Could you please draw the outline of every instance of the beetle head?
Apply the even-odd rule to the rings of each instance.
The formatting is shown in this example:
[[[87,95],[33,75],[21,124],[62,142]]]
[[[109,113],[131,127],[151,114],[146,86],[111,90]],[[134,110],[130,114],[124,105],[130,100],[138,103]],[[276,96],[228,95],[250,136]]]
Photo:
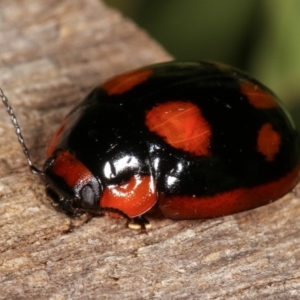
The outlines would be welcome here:
[[[95,212],[99,206],[99,200],[102,189],[100,183],[94,175],[73,155],[69,151],[56,151],[46,162],[44,167],[44,171],[46,183],[46,190],[47,194],[52,200],[53,205],[67,214],[73,216],[79,215],[85,212],[91,211]]]

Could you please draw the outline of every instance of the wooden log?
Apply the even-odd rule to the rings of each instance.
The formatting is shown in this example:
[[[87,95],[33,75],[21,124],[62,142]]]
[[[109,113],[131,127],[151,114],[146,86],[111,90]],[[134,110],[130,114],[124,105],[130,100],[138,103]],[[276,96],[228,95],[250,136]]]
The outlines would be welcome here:
[[[84,219],[72,220],[52,208],[44,193],[43,183],[29,172],[9,119],[2,106],[0,124],[0,299],[180,299],[300,299],[300,218],[299,189],[270,205],[232,216],[203,221],[175,221],[159,218],[152,219],[153,228],[147,235],[126,229],[124,219],[117,220],[106,217],[92,219],[86,223]],[[144,32],[99,1],[51,0],[47,1],[1,0],[0,5],[0,84],[14,107],[33,160],[39,167],[43,164],[47,143],[64,116],[93,86],[113,75],[146,64],[169,60],[170,56]]]

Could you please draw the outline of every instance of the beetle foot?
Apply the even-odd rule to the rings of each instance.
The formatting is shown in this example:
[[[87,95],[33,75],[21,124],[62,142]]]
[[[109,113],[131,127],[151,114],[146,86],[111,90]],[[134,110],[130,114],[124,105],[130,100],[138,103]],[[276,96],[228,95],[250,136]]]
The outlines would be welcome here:
[[[127,225],[128,227],[129,228],[133,230],[140,230],[142,234],[143,233],[147,233],[147,230],[151,229],[151,224],[148,220],[147,218],[142,215],[131,219],[128,223]]]

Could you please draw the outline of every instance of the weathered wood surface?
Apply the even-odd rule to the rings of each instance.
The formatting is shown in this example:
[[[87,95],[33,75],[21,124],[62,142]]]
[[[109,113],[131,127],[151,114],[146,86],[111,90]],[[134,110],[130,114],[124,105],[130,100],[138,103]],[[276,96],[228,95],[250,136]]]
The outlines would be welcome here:
[[[297,198],[297,191],[268,206],[232,216],[205,221],[175,221],[159,218],[152,221],[153,229],[146,235],[126,229],[124,220],[114,220],[107,217],[93,219],[82,225],[81,220],[73,221],[52,209],[45,196],[42,181],[29,173],[24,158],[5,110],[0,106],[0,264],[0,299],[208,299],[300,299],[300,204]],[[22,0],[0,0],[0,85],[5,91],[16,111],[32,156],[38,166],[42,166],[47,141],[66,113],[97,83],[114,74],[142,65],[170,59],[168,55],[142,31],[96,0],[75,1],[71,0],[26,1]]]

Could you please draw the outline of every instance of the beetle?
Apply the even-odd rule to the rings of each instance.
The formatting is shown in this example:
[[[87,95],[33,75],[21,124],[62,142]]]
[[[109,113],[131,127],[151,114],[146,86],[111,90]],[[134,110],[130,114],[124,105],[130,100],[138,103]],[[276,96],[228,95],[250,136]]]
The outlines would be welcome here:
[[[300,156],[299,137],[289,115],[274,94],[266,87],[240,70],[222,64],[207,62],[179,62],[175,61],[148,66],[119,75],[94,88],[81,103],[68,114],[50,141],[47,151],[47,158],[42,171],[33,165],[13,111],[1,90],[1,97],[11,118],[31,171],[44,179],[47,194],[56,208],[73,217],[86,213],[107,214],[113,217],[124,217],[130,220],[130,227],[134,229],[149,228],[149,222],[143,215],[156,205],[165,217],[173,219],[197,219],[217,217],[237,213],[270,203],[288,193],[298,182],[300,174]]]

